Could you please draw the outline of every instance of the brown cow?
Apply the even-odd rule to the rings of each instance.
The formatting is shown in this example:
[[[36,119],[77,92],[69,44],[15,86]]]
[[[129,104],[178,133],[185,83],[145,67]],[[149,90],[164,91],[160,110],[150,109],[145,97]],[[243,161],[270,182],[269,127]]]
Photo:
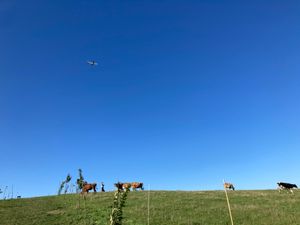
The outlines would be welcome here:
[[[96,189],[97,184],[95,183],[89,183],[85,182],[83,185],[82,191],[81,194],[87,193],[91,190],[93,189],[94,193],[97,192]]]
[[[131,187],[131,183],[126,182],[128,183],[123,183],[122,186],[123,190],[128,189],[128,191]]]
[[[126,182],[128,183],[117,182],[119,183],[115,183],[114,186],[119,190],[117,191],[130,190],[131,186],[131,183]]]
[[[233,185],[234,184],[228,183],[224,183],[224,188],[226,189],[230,189],[228,190],[232,189],[234,192],[235,189]]]
[[[143,185],[143,183],[141,182],[132,182],[131,185],[132,189],[135,190],[139,188],[142,190],[144,190]]]

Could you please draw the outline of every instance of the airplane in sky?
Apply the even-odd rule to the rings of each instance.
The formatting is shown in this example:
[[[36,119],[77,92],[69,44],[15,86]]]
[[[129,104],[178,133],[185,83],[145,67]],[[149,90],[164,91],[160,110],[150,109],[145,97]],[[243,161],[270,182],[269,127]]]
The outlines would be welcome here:
[[[97,66],[98,64],[96,61],[92,60],[91,61],[87,61],[88,64],[92,66]]]

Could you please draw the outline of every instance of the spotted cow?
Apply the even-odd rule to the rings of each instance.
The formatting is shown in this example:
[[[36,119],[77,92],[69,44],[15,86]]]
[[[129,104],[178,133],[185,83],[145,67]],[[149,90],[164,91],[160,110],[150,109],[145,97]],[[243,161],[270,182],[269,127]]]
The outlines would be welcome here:
[[[131,186],[131,183],[125,182],[127,183],[122,183],[122,189],[125,190],[130,190]]]
[[[235,189],[234,185],[231,183],[224,183],[224,187],[225,189],[229,189],[230,191],[230,189],[234,191]]]
[[[131,186],[133,190],[139,189],[144,190],[143,183],[141,182],[133,182],[132,181]]]
[[[279,192],[283,191],[281,190],[286,190],[291,192],[292,194],[293,192],[292,188],[293,189],[294,188],[298,188],[296,184],[292,184],[283,182],[279,182],[277,183]]]

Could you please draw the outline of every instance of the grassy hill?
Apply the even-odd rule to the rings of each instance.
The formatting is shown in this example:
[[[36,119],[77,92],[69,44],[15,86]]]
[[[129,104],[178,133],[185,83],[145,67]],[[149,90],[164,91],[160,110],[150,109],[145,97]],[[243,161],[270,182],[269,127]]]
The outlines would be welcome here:
[[[62,225],[73,224],[79,225],[108,224],[114,192],[105,193],[89,194],[85,201],[81,196],[73,194],[25,199],[3,200],[0,201],[0,225]],[[225,225],[230,223],[225,194],[221,191],[150,191],[150,225]],[[300,193],[291,194],[287,193],[280,193],[274,190],[266,190],[264,191],[229,191],[229,195],[234,221],[236,225],[260,225],[264,224],[277,225],[295,225],[300,224]],[[123,212],[124,216],[123,225],[147,225],[148,205],[148,192],[136,191],[138,192],[130,192]]]

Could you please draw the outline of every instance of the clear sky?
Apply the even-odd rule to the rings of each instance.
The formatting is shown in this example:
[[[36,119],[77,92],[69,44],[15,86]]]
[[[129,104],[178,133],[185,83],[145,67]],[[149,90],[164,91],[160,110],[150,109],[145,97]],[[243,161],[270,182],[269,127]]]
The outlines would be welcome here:
[[[87,182],[105,182],[107,190],[112,190],[114,181],[142,181],[147,189],[166,190],[213,190],[222,189],[222,179],[233,182],[237,189],[264,189],[275,188],[278,181],[300,183],[300,1],[271,1],[171,0],[133,1],[115,0],[105,1],[63,0],[59,1],[47,0],[0,0],[0,151],[1,155],[0,188],[14,185],[14,193],[25,197],[56,194],[60,183],[69,172],[76,180],[80,167]],[[100,64],[94,68],[87,64],[86,60],[95,60]]]

